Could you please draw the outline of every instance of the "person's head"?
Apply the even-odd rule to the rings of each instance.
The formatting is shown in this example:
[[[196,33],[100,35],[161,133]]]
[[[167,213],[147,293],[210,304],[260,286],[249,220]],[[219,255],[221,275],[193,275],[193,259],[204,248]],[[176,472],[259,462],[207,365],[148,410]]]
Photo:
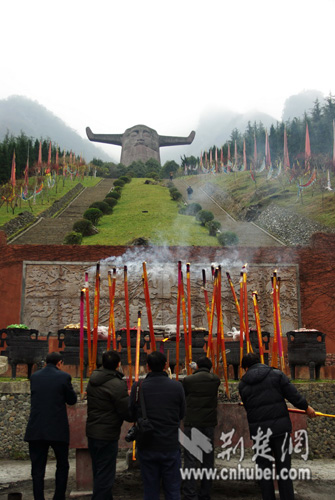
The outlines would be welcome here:
[[[117,369],[120,363],[120,357],[117,351],[111,350],[107,351],[105,351],[102,355],[102,364],[105,369],[113,370]]]
[[[46,357],[46,364],[52,364],[56,366],[62,363],[63,359],[62,355],[58,352],[50,352],[52,353],[48,353]]]
[[[246,370],[247,369],[251,367],[251,366],[255,364],[260,363],[260,359],[258,355],[254,353],[248,353],[242,358],[242,362],[241,364],[242,368]]]
[[[147,363],[150,370],[150,371],[155,372],[162,372],[164,369],[166,365],[167,360],[166,356],[162,353],[157,351],[154,351],[148,355],[147,358]]]
[[[210,370],[212,369],[212,364],[211,360],[207,357],[205,356],[200,356],[196,362],[198,368],[206,368]]]

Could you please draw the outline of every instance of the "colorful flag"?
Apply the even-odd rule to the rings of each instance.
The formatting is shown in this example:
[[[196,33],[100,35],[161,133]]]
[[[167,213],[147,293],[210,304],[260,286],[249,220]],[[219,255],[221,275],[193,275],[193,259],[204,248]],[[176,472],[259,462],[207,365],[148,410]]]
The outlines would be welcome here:
[[[234,155],[234,165],[236,169],[237,167],[238,158],[237,149],[237,144],[235,139]]]
[[[218,172],[218,151],[216,146],[215,149],[215,171]]]
[[[38,159],[37,168],[37,173],[39,174],[41,172],[42,162],[42,145],[40,140],[39,149]]]
[[[310,166],[311,151],[309,134],[308,125],[307,121],[306,123],[306,128],[305,147],[305,169],[309,170]]]
[[[286,171],[290,169],[290,164],[288,151],[287,138],[287,133],[286,128],[285,126],[284,133],[284,154],[283,152],[284,158],[284,170]]]
[[[12,161],[11,178],[11,182],[13,190],[13,194],[15,193],[16,177],[16,164],[15,155],[15,151],[14,149]]]
[[[267,168],[271,166],[271,159],[270,148],[268,134],[266,130],[265,147],[265,159],[266,157],[265,163]]]
[[[244,138],[243,145],[243,168],[245,172],[247,170],[247,166],[246,149],[246,145],[245,140]]]
[[[24,173],[24,187],[28,187],[29,181],[29,154],[28,152],[26,167]]]
[[[51,171],[51,140],[49,143],[48,158],[47,165],[46,174],[49,174]]]
[[[257,159],[258,161],[257,154],[257,148],[256,135],[254,135],[254,169],[258,168],[257,167]]]
[[[58,176],[59,168],[59,156],[58,147],[57,145],[56,152],[56,163],[55,168],[56,166],[56,172]]]
[[[200,159],[200,168],[204,167],[203,166],[203,163],[202,152],[201,150]]]

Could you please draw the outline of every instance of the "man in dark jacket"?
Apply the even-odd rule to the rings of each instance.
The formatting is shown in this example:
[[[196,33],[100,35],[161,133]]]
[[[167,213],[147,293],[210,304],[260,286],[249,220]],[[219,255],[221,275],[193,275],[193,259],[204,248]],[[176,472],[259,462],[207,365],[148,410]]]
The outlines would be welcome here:
[[[257,454],[256,463],[263,472],[260,482],[263,500],[275,500],[275,492],[272,477],[272,461],[269,454],[273,455],[276,468],[276,472],[279,476],[278,482],[280,499],[294,500],[294,493],[292,481],[287,475],[291,467],[291,459],[289,447],[289,435],[292,430],[292,426],[285,399],[298,408],[305,411],[310,418],[316,417],[313,407],[309,406],[305,398],[301,395],[283,372],[260,363],[259,357],[253,353],[249,353],[242,358],[242,368],[246,370],[246,374],[242,378],[239,385],[239,392],[246,410],[251,438],[254,442],[254,448]],[[257,453],[257,444],[261,438],[265,438],[266,449],[261,453]]]
[[[77,396],[73,389],[71,382],[71,375],[60,370],[63,362],[61,354],[53,351],[46,356],[46,366],[32,375],[30,379],[31,395],[31,411],[24,439],[29,442],[29,451],[32,464],[33,493],[35,500],[44,500],[44,479],[49,447],[53,448],[57,462],[54,500],[65,500],[69,466],[68,458],[69,440],[69,427],[66,408],[66,404],[73,405],[77,402]]]
[[[185,398],[182,386],[179,382],[171,380],[165,371],[167,358],[163,353],[154,351],[147,358],[148,374],[138,390],[135,383],[132,389],[130,399],[130,409],[134,420],[142,415],[139,400],[139,392],[142,391],[148,420],[153,424],[154,429],[150,436],[136,442],[144,489],[144,500],[160,500],[160,483],[161,479],[166,500],[179,500],[181,481],[180,469],[181,465],[179,441],[178,437],[180,422],[184,418],[185,408]]]
[[[209,444],[209,452],[204,452],[201,464],[188,449],[184,448],[184,468],[189,469],[193,468],[210,469],[214,467],[214,429],[217,424],[217,398],[220,381],[219,377],[211,372],[212,366],[211,360],[207,356],[202,356],[196,361],[197,368],[193,374],[184,378],[183,385],[186,397],[186,414],[184,420],[184,432],[187,437],[192,439],[192,429],[194,428],[200,431],[206,437]],[[210,500],[211,483],[211,479],[203,477],[200,483],[200,488],[198,493],[194,477],[185,481],[183,485],[184,500]]]
[[[117,453],[121,427],[124,420],[129,420],[128,403],[129,398],[126,383],[123,379],[123,374],[117,370],[120,364],[120,355],[115,351],[107,351],[102,354],[102,366],[92,372],[87,388],[87,413],[86,434],[88,438],[88,446],[92,461],[93,479],[94,483],[92,500],[112,500],[112,489],[115,477]]]

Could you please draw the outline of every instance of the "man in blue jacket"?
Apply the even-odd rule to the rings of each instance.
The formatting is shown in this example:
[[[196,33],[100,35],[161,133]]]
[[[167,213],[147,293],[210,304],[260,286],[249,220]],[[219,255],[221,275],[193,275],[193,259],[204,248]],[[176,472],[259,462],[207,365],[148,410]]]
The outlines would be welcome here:
[[[31,411],[24,439],[29,442],[29,452],[32,464],[33,493],[35,500],[44,500],[44,479],[49,447],[53,448],[57,462],[54,500],[65,500],[69,466],[68,458],[69,442],[69,427],[66,408],[66,404],[73,405],[77,402],[77,396],[71,384],[71,376],[60,369],[63,363],[61,353],[53,352],[46,356],[46,366],[32,375],[30,379],[31,395]]]
[[[298,408],[306,411],[307,416],[313,419],[316,415],[314,409],[307,402],[283,372],[261,363],[259,357],[254,353],[249,353],[242,358],[242,367],[246,372],[239,384],[239,392],[246,410],[251,439],[256,443],[256,439],[262,436],[267,439],[267,449],[262,453],[257,454],[256,463],[263,473],[260,483],[263,500],[275,500],[275,492],[272,477],[272,469],[273,461],[269,458],[273,455],[277,473],[280,477],[278,484],[281,500],[294,500],[294,494],[293,485],[288,473],[291,467],[291,459],[289,447],[289,436],[292,430],[292,426],[285,399]]]
[[[139,391],[143,394],[145,408],[148,420],[153,424],[154,429],[150,436],[137,440],[137,449],[144,489],[144,500],[160,500],[160,484],[161,480],[166,500],[180,500],[181,474],[180,475],[181,459],[179,440],[179,426],[185,412],[185,398],[183,388],[180,382],[171,380],[165,370],[167,359],[163,353],[154,351],[147,358],[147,367],[149,372],[137,391],[136,383],[133,386],[130,397],[130,409],[134,421],[141,415],[141,411],[139,399]]]

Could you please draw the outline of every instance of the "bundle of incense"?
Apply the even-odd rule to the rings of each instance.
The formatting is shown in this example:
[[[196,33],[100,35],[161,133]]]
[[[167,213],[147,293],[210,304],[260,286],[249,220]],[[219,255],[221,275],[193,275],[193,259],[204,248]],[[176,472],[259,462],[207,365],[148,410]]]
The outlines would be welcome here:
[[[132,369],[131,348],[130,325],[129,306],[128,283],[127,271],[127,267],[125,264],[124,269],[124,286],[125,300],[126,322],[127,347],[128,366],[129,374],[129,385],[131,388],[132,382]]]
[[[87,332],[87,339],[88,359],[89,375],[91,374],[92,370],[92,362],[91,341],[91,336],[90,315],[90,310],[89,291],[88,276],[88,272],[85,272],[85,288],[86,310]]]
[[[143,285],[146,305],[147,311],[148,323],[149,327],[150,337],[151,350],[154,351],[156,350],[156,344],[154,332],[153,322],[152,317],[149,289],[147,271],[146,266],[146,262],[143,262]]]
[[[258,302],[258,296],[257,291],[254,291],[252,295],[253,297],[254,310],[256,327],[258,342],[260,359],[261,363],[264,363],[264,351],[263,346],[261,329]]]

